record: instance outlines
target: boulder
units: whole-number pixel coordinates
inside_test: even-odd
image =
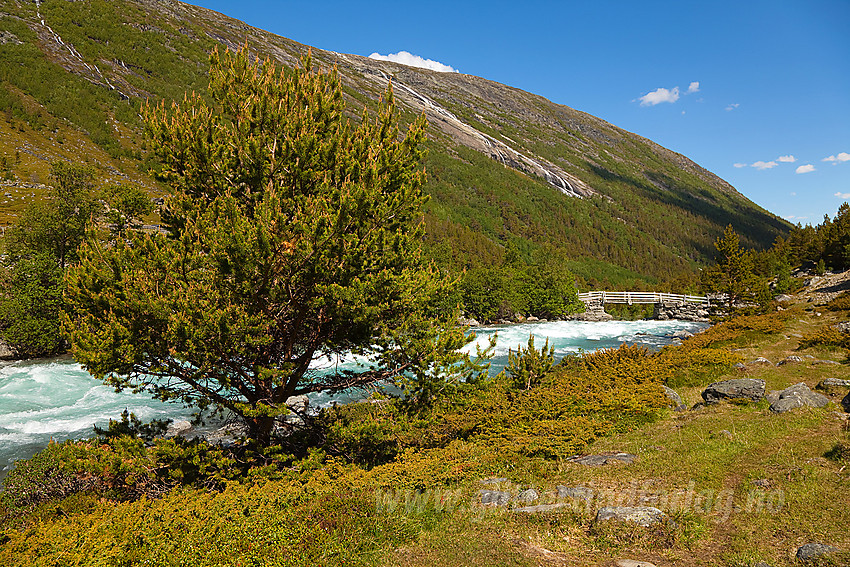
[[[498,507],[504,507],[511,500],[511,492],[491,490],[479,490],[481,504],[486,505],[490,505]]]
[[[575,500],[580,500],[587,501],[593,499],[594,492],[592,489],[582,486],[570,487],[559,485],[556,488],[558,498],[569,498]]]
[[[571,462],[587,466],[601,466],[611,464],[623,463],[628,464],[632,463],[637,457],[631,454],[619,452],[620,453],[610,453],[594,455],[581,456],[577,456],[567,459]]]
[[[16,360],[19,355],[15,348],[8,343],[4,340],[0,339],[0,360]]]
[[[596,522],[600,522],[613,520],[615,521],[635,523],[645,527],[660,523],[666,522],[668,518],[659,508],[638,506],[640,507],[605,507],[598,509],[596,517]]]
[[[811,391],[805,383],[802,382],[797,384],[790,386],[780,392],[776,401],[771,403],[770,410],[775,413],[783,413],[799,407],[807,406],[814,407],[823,407],[829,403],[829,399],[824,395]]]
[[[710,385],[702,392],[702,396],[706,403],[715,403],[725,400],[733,400],[758,401],[765,397],[765,381],[760,379],[742,378],[738,378],[714,383]]]
[[[808,543],[798,548],[796,555],[797,559],[804,561],[810,561],[822,556],[838,551],[837,548],[827,545],[819,543]]]
[[[753,363],[753,364],[757,364],[768,365],[772,366],[773,364],[771,361],[763,357],[758,357]]]
[[[839,379],[835,378],[828,378],[821,381],[816,387],[818,389],[827,389],[835,387],[846,387],[850,388],[850,380]]]
[[[165,435],[166,438],[170,438],[183,435],[192,431],[193,429],[191,422],[184,420],[179,420],[177,421],[172,421],[168,426]]]
[[[845,333],[850,333],[850,321],[844,321],[846,322],[841,322],[835,325],[834,324],[834,328],[840,332]]]
[[[556,503],[552,504],[544,504],[531,506],[527,506],[515,508],[512,511],[516,513],[539,513],[546,512],[562,508],[567,504],[564,503]]]
[[[780,398],[782,391],[780,390],[771,390],[765,395],[765,399],[772,405],[778,402]]]
[[[804,360],[800,357],[795,355],[792,355],[778,362],[777,365],[780,366],[791,363],[799,363],[803,361]]]
[[[670,406],[677,409],[683,407],[684,405],[682,400],[678,393],[674,390],[663,384],[663,389],[666,396],[669,400],[671,402]]]
[[[308,396],[304,395],[300,395],[298,396],[291,396],[285,401],[285,405],[292,411],[298,413],[306,413],[309,407],[309,400]]]
[[[523,491],[518,494],[516,501],[523,504],[530,504],[534,502],[539,499],[539,495],[536,490],[530,488]]]

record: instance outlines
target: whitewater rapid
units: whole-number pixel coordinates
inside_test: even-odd
[[[179,404],[156,401],[147,396],[127,392],[117,393],[111,388],[94,379],[68,356],[54,359],[6,363],[0,366],[0,477],[10,470],[15,460],[29,457],[53,440],[79,439],[93,436],[93,425],[105,427],[111,419],[119,419],[125,408],[143,421],[190,419],[192,411]],[[693,332],[705,327],[705,324],[680,321],[649,321],[557,322],[481,327],[475,329],[477,340],[466,347],[467,352],[475,353],[475,344],[485,347],[495,332],[498,338],[490,370],[495,374],[507,364],[508,350],[527,345],[529,334],[533,334],[538,349],[548,337],[558,359],[572,353],[616,347],[623,343],[640,344],[656,349],[674,341],[673,334],[681,329]],[[326,395],[311,396],[315,405],[324,405],[331,401]],[[356,398],[354,394],[336,398],[343,402]],[[355,365],[356,361],[343,361],[344,365]]]

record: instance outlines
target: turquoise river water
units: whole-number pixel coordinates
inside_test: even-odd
[[[135,395],[128,392],[118,393],[91,377],[68,356],[53,359],[7,363],[0,367],[0,477],[4,476],[16,459],[29,457],[53,439],[57,441],[93,436],[93,425],[105,426],[110,418],[117,419],[125,408],[144,421],[156,419],[188,419],[191,411],[178,404],[163,403],[142,395]],[[619,346],[623,343],[642,344],[655,349],[671,343],[675,332],[681,330],[693,332],[705,328],[704,324],[680,321],[611,321],[607,322],[552,322],[476,328],[477,342],[486,346],[489,335],[499,333],[491,369],[498,373],[507,363],[508,350],[527,345],[529,334],[534,334],[536,346],[541,347],[547,337],[555,348],[556,358],[580,351],[588,351]],[[319,395],[312,400],[319,405],[330,402],[326,397]]]

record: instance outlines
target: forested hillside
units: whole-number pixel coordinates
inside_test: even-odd
[[[428,120],[427,191],[432,197],[426,207],[427,247],[440,266],[459,274],[467,270],[467,284],[486,276],[481,270],[514,264],[529,278],[542,268],[541,257],[553,258],[580,277],[579,287],[655,285],[712,260],[715,240],[731,223],[746,247],[764,248],[791,228],[787,223],[750,202],[727,183],[680,155],[589,115],[513,88],[468,75],[441,73],[312,48],[313,62],[322,67],[338,66],[351,114],[374,107],[391,78],[405,123],[424,112]],[[155,168],[144,146],[139,112],[146,103],[181,99],[186,92],[205,92],[209,51],[218,44],[234,49],[246,44],[255,56],[290,66],[297,65],[309,48],[213,12],[175,1],[94,0],[29,2],[7,0],[0,8],[0,158],[0,172],[9,193],[0,201],[0,223],[13,224],[27,203],[43,197],[51,163],[65,160],[93,165],[99,184],[121,183],[139,185],[156,197],[169,189],[155,180]]]

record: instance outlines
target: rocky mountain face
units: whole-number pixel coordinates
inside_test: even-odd
[[[745,198],[727,183],[685,157],[592,116],[523,91],[477,77],[456,73],[443,73],[311,48],[313,62],[323,67],[335,66],[342,76],[352,117],[376,102],[391,82],[405,122],[424,112],[429,122],[428,190],[433,197],[426,213],[430,249],[438,262],[459,270],[484,262],[499,262],[510,243],[529,259],[537,251],[554,247],[567,256],[571,268],[587,280],[609,283],[659,280],[711,260],[714,240],[730,222],[748,246],[765,247],[790,226]],[[45,182],[48,164],[55,159],[86,160],[97,167],[107,182],[137,183],[158,194],[167,191],[151,178],[137,111],[146,100],[180,99],[185,91],[204,91],[208,52],[217,45],[236,50],[246,44],[258,56],[286,66],[297,66],[309,47],[208,10],[172,0],[48,0],[40,1],[6,0],[0,6],[0,109],[6,120],[0,122],[0,176],[11,189],[5,201],[0,200],[0,223],[13,222],[17,209],[40,193],[22,187]]]

